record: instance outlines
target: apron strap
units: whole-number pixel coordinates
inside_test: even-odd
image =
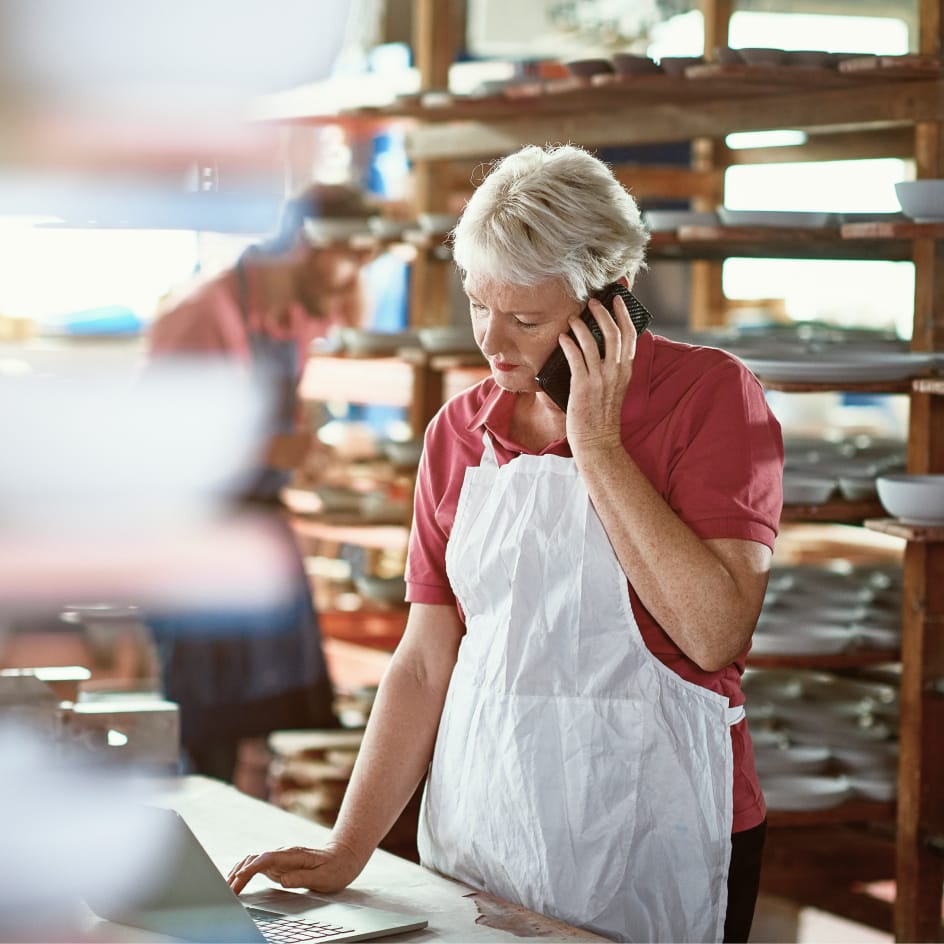
[[[497,457],[490,437],[486,430],[483,434],[483,445],[484,445],[482,457],[480,462],[480,466],[485,467],[498,467]]]
[[[729,726],[733,726],[738,723],[746,717],[746,713],[743,704],[733,707],[728,707],[726,710],[726,717]]]

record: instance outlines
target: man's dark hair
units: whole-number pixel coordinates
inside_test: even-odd
[[[305,219],[366,219],[378,213],[376,204],[367,192],[351,184],[324,184],[316,183],[308,186],[283,204],[278,229],[275,236],[259,247],[262,251],[275,254],[288,251],[303,228]]]

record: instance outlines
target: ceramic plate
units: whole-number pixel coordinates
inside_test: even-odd
[[[719,207],[717,213],[723,224],[727,226],[749,227],[818,228],[838,225],[838,216],[834,213],[823,212],[733,210],[725,207]]]
[[[805,359],[782,359],[751,357],[741,357],[743,361],[753,373],[763,380],[785,382],[881,382],[907,379],[921,373],[934,363],[933,355],[902,353],[891,353],[879,355],[864,352],[860,355],[847,357],[829,356],[810,356]]]
[[[769,808],[779,810],[819,810],[832,808],[839,805],[852,795],[852,789],[847,777],[785,777],[775,776],[768,778],[762,778],[762,787]]]
[[[855,633],[846,627],[821,627],[812,632],[764,632],[759,626],[753,636],[751,652],[756,655],[799,655],[832,654],[842,652],[849,648],[855,641]]]
[[[825,769],[831,758],[830,749],[824,746],[808,745],[797,745],[771,749],[755,749],[755,759],[758,772],[762,777],[777,774],[816,774]]]

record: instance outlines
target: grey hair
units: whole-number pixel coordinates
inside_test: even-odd
[[[471,197],[452,235],[453,257],[464,281],[471,275],[506,284],[530,285],[559,278],[578,300],[584,299],[625,274],[631,286],[644,263],[644,250],[649,238],[636,203],[605,163],[579,147],[568,145],[540,147],[530,145],[494,163],[487,176]]]

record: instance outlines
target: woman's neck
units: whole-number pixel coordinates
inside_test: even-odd
[[[551,443],[566,438],[566,416],[545,394],[531,393],[521,393],[516,396],[511,422],[510,437],[529,450],[538,453]]]

